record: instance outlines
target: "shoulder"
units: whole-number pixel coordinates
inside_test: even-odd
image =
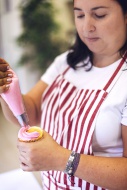
[[[68,65],[67,60],[68,51],[65,52],[56,57],[53,62],[51,66],[56,67],[58,74],[64,71],[64,68],[65,70]]]
[[[41,80],[42,80],[48,84],[51,84],[54,80],[60,73],[64,72],[64,71],[67,67],[68,66],[67,61],[67,59],[68,51],[65,52],[57,56],[49,67],[43,75],[42,74]]]
[[[67,61],[67,56],[69,52],[70,51],[67,51],[57,56],[54,60],[55,61]]]

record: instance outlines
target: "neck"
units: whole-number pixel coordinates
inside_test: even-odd
[[[112,64],[116,61],[120,59],[121,57],[119,52],[117,53],[116,53],[112,55],[107,55],[109,56],[105,55],[93,55],[93,65],[97,67],[101,67],[100,68],[108,66]]]

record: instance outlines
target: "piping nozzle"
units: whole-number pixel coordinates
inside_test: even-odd
[[[16,116],[18,120],[18,121],[22,127],[24,126],[28,126],[29,125],[29,121],[28,116],[26,112],[23,113],[23,114]]]

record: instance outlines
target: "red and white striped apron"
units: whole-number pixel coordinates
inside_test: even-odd
[[[77,152],[82,154],[93,155],[92,148],[92,138],[95,127],[96,118],[101,105],[117,81],[121,74],[125,59],[123,59],[105,86],[102,90],[89,90],[79,89],[65,79],[64,76],[67,71],[67,69],[63,74],[59,75],[50,87],[46,91],[43,97],[42,101],[42,118],[41,125],[54,139],[57,142],[62,146],[68,149],[73,150]],[[72,177],[70,180],[64,172],[54,171],[49,171],[47,172],[43,172],[44,190],[105,190],[102,188],[96,186],[76,177]]]

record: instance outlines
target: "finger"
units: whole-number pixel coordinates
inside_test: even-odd
[[[32,172],[33,170],[27,165],[23,163],[20,163],[20,168],[24,171]]]
[[[28,164],[29,162],[28,157],[26,153],[26,152],[19,151],[19,159],[20,161]]]
[[[21,170],[28,171],[33,171],[34,170],[32,166],[30,165],[29,161],[25,160],[27,159],[21,156],[19,157],[20,167],[21,168],[23,169]]]
[[[29,161],[28,161],[26,156],[19,154],[19,160],[21,164],[22,162],[26,164],[27,165],[29,165]]]
[[[0,80],[0,86],[5,86],[3,85],[9,84],[13,81],[12,80],[11,78],[3,78],[1,79]]]
[[[10,86],[11,85],[7,84],[0,87],[0,94],[1,94],[7,91],[10,87]]]
[[[24,171],[30,171],[28,172],[36,171],[40,171],[36,169],[36,168],[29,165],[26,165],[26,164],[22,162],[21,164],[20,162],[20,168]]]
[[[4,61],[6,60],[0,57],[0,64],[8,64],[7,61]]]
[[[10,78],[2,78],[4,79],[0,79],[0,94],[5,92],[10,88],[10,84],[12,81],[12,79]]]
[[[6,72],[0,71],[0,78],[4,78],[8,77],[12,78],[13,76],[12,72],[8,71]]]
[[[27,152],[29,147],[29,143],[25,142],[20,142],[22,141],[17,140],[17,148],[18,148],[20,152]]]
[[[9,63],[4,59],[0,57],[0,64],[5,64],[9,65]]]
[[[0,70],[5,71],[9,69],[9,65],[4,59],[0,58]]]
[[[22,166],[22,164],[25,166],[29,167],[29,169],[31,165],[28,159],[27,160],[27,156],[19,155],[19,162]]]
[[[9,66],[6,64],[0,64],[0,70],[4,72],[8,70],[9,70]]]

